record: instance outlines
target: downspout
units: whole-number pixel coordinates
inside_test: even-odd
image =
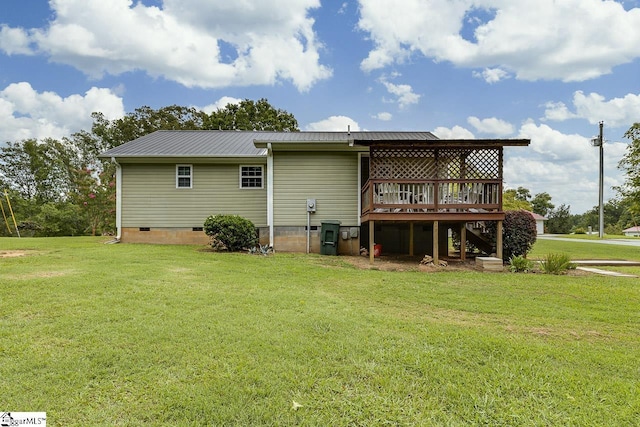
[[[111,162],[116,165],[116,240],[120,242],[122,231],[122,172],[121,165],[116,161],[115,157],[111,157]]]
[[[274,245],[274,206],[273,199],[274,193],[273,178],[274,174],[273,165],[274,164],[273,159],[272,145],[269,142],[267,145],[267,221],[269,229],[269,245],[272,249]]]

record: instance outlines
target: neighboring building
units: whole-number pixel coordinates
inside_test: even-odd
[[[410,253],[447,254],[447,229],[456,228],[466,236],[467,224],[496,220],[500,230],[504,216],[502,208],[503,150],[504,146],[528,146],[530,140],[440,140],[429,132],[262,132],[240,131],[158,131],[107,151],[100,156],[111,159],[117,166],[117,190],[116,221],[118,236],[123,242],[206,243],[207,238],[202,231],[203,219],[212,214],[238,214],[251,220],[259,230],[261,243],[272,245],[277,251],[320,251],[320,231],[323,221],[333,220],[341,223],[338,253],[357,254],[361,246],[369,247],[373,256],[373,243],[382,244],[385,252]],[[307,213],[308,199],[315,199],[315,212]],[[501,232],[496,252],[501,255]]]
[[[640,226],[635,226],[633,227],[628,228],[622,231],[625,236],[634,237],[640,237]]]
[[[545,217],[540,215],[533,212],[530,212],[536,222],[536,230],[538,235],[540,235],[544,234],[544,222],[548,220],[549,219]]]

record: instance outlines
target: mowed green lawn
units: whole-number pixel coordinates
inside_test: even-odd
[[[280,253],[270,257],[211,253],[194,246],[106,244],[99,238],[2,239],[0,250],[29,250],[24,257],[0,258],[0,411],[46,411],[49,425],[83,426],[142,425],[242,425],[372,426],[385,425],[631,426],[640,423],[640,284],[637,278],[469,272],[392,272],[354,269],[342,258]]]

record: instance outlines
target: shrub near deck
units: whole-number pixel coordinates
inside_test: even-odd
[[[437,273],[365,271],[346,265],[340,257],[277,254],[269,257],[213,253],[196,246],[140,245],[104,245],[97,239],[62,238],[58,239],[2,239],[3,250],[27,250],[27,256],[0,259],[0,371],[3,408],[46,412],[51,425],[374,425],[634,425],[640,411],[637,364],[640,291],[635,280],[587,276],[519,275],[516,282],[512,273],[442,272]]]

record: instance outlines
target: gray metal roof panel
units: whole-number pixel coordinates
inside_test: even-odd
[[[366,141],[393,140],[437,140],[438,138],[430,132],[391,132],[387,131],[383,132],[377,131],[373,132],[369,131],[339,132],[303,131],[305,132],[263,132],[259,138],[255,138],[256,141],[265,142],[281,142],[285,143],[290,142],[337,142],[341,142],[358,141],[362,140]]]
[[[156,157],[209,157],[232,156],[265,156],[267,151],[255,147],[253,142],[259,132],[209,131],[157,131],[111,149],[102,154],[101,157],[141,157],[145,156]]]
[[[187,131],[159,131],[143,136],[102,153],[101,157],[223,157],[262,156],[266,155],[265,149],[256,147],[254,142],[305,143],[346,143],[352,141],[405,141],[438,140],[435,136],[429,132],[282,132],[236,131],[219,131],[213,130]]]

